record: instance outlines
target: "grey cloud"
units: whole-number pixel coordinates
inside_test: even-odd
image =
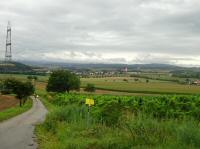
[[[147,56],[150,53],[148,60],[138,60],[142,63],[154,62],[161,62],[166,63],[171,62],[173,58],[176,59],[178,54],[185,59],[189,59],[194,56],[200,54],[200,23],[199,18],[200,2],[197,0],[147,0],[89,0],[42,0],[38,1],[32,0],[0,0],[0,51],[3,59],[5,48],[6,24],[9,19],[12,23],[13,45],[13,53],[15,59],[30,59],[37,60],[38,57],[41,60],[49,59],[46,53],[57,53],[57,60],[69,61],[73,61],[78,52],[83,57],[91,57],[93,62],[101,61],[129,63],[132,58],[131,53],[137,54],[142,53]],[[172,59],[162,61],[163,58],[158,57],[154,58],[154,54],[170,55]],[[72,58],[64,59],[62,57],[63,52],[70,52]],[[122,52],[131,54],[127,59],[127,54],[119,56],[114,56]],[[83,58],[83,61],[88,61]]]

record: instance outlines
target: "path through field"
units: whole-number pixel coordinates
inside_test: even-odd
[[[36,149],[37,147],[37,145],[35,141],[34,128],[35,124],[39,123],[43,121],[47,112],[46,108],[44,106],[41,102],[41,101],[37,99],[33,99],[33,107],[28,111],[20,115],[8,120],[1,123],[0,124],[0,149]]]

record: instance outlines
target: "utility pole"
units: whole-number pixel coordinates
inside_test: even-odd
[[[12,61],[12,57],[11,44],[11,25],[9,21],[7,27],[6,43],[5,60],[6,64],[7,62],[11,62]]]

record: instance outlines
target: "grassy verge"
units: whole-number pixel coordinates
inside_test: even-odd
[[[5,110],[1,112],[0,113],[0,121],[3,121],[15,116],[16,116],[28,110],[32,107],[32,100],[27,100],[27,101],[24,106],[20,107],[19,105],[16,106]]]

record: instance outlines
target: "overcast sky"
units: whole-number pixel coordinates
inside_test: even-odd
[[[129,64],[140,63],[162,63],[193,66],[194,65],[200,65],[200,0],[0,0],[0,55],[2,59],[5,54],[5,48],[6,28],[8,20],[11,20],[12,30],[12,43],[13,59],[18,60],[53,61],[65,62],[104,63],[125,63]]]

